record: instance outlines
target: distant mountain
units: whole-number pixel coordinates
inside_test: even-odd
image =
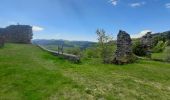
[[[63,40],[59,40],[51,39],[53,40],[40,39],[36,39],[31,42],[34,44],[36,44],[46,46],[56,46],[56,48],[59,44],[60,46],[63,45],[63,47],[68,48],[72,48],[77,47],[81,49],[85,49],[92,46],[96,45],[96,42],[84,41],[73,41]]]

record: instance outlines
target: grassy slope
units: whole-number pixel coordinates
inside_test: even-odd
[[[169,53],[165,51],[170,50],[170,46],[169,46],[167,47],[166,47],[164,51],[160,53],[154,53],[152,54],[152,58],[155,59],[166,60],[166,59],[169,54],[166,53]]]
[[[41,50],[37,47],[31,45],[13,44],[8,44],[2,49],[0,49],[0,99],[15,100],[36,100],[49,99],[53,100],[60,99],[73,99],[71,100],[80,99],[97,99],[101,98],[110,99],[127,99],[131,100],[136,99],[146,99],[168,100],[170,97],[170,64],[166,63],[155,62],[149,61],[139,61],[134,64],[125,65],[121,66],[113,65],[107,65],[101,64],[94,60],[86,60],[81,64],[73,64],[69,62],[55,57]]]

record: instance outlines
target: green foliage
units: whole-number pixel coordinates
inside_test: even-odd
[[[157,60],[170,62],[170,46],[166,47],[165,47],[164,51],[159,53],[153,53],[152,58]]]
[[[167,42],[167,46],[170,46],[170,39],[168,39]]]
[[[166,42],[166,36],[162,35],[157,35],[153,37],[153,47],[155,47],[159,42],[160,41]]]
[[[99,58],[100,57],[100,53],[98,48],[96,47],[89,47],[91,48],[86,48],[88,49],[84,50],[83,55],[84,58]]]
[[[167,45],[168,42],[159,41],[155,47],[154,47],[152,51],[155,53],[163,52],[163,51]]]
[[[113,42],[110,41],[114,41],[113,40],[112,36],[107,35],[105,31],[102,29],[97,29],[96,33],[98,37],[98,45],[101,57],[102,58],[104,63],[110,63],[113,59],[113,54],[114,50],[113,52],[114,49],[113,44],[114,46]]]
[[[162,33],[162,35],[163,33],[166,38],[166,40],[170,40],[170,31],[167,31]]]
[[[144,48],[143,47],[143,46],[139,40],[138,40],[134,42],[133,47],[133,53],[138,56],[146,56],[146,53]]]
[[[66,53],[75,55],[80,56],[82,56],[82,52],[79,47],[74,47],[76,48],[67,48],[65,51]]]
[[[167,47],[164,52],[164,53],[166,56],[165,57],[165,61],[166,61],[170,62],[170,47]]]

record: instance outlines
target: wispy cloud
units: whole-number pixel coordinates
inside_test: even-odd
[[[142,6],[146,4],[146,2],[134,2],[136,3],[131,3],[130,6],[133,7],[138,7]]]
[[[170,8],[170,3],[166,3],[165,6],[166,8]]]
[[[132,36],[130,37],[135,38],[139,38],[145,35],[146,33],[151,32],[153,31],[150,30],[144,30],[142,31],[137,34],[132,34]]]
[[[118,4],[118,0],[110,0],[109,2],[114,6],[116,6]]]
[[[34,32],[43,31],[45,29],[43,27],[37,26],[33,26],[32,28]]]

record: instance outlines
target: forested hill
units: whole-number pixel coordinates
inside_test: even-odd
[[[54,46],[63,45],[65,47],[70,48],[77,47],[81,49],[83,49],[96,45],[96,43],[95,42],[83,41],[75,41],[61,40],[53,40],[55,39],[51,40],[39,39],[34,40],[33,41],[32,40],[33,44],[37,44],[47,46],[47,45],[50,46],[48,45]]]
[[[161,32],[153,34],[153,36],[160,36],[164,37],[168,39],[170,39],[170,31],[164,31],[166,32]]]

